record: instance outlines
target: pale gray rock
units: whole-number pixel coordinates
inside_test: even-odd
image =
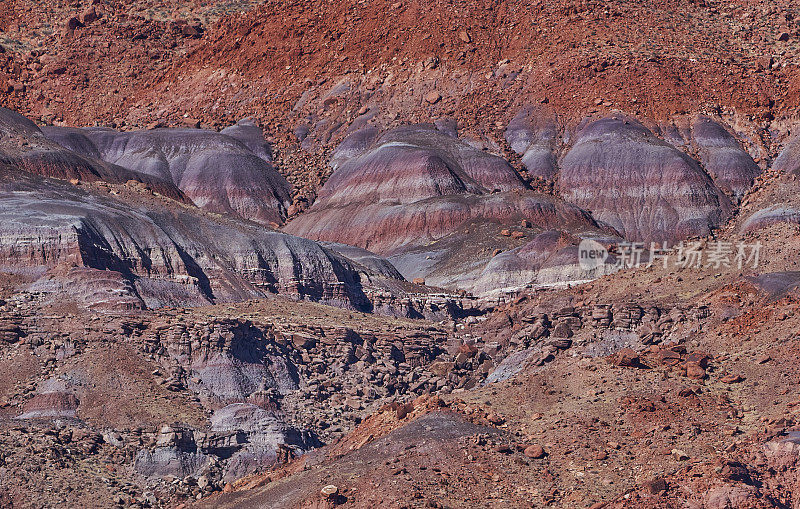
[[[310,241],[236,220],[210,217],[190,208],[168,208],[163,202],[137,203],[88,192],[65,183],[9,169],[0,169],[0,270],[49,280],[77,276],[70,267],[91,269],[111,285],[104,298],[119,288],[127,289],[120,296],[125,307],[137,301],[151,308],[167,305],[234,301],[278,293],[367,311],[371,306],[361,287],[362,276],[349,260]],[[61,286],[67,297],[81,287]],[[117,272],[121,277],[103,277],[103,271]],[[98,292],[97,288],[84,287],[87,291]]]
[[[249,150],[262,159],[268,162],[272,162],[272,145],[265,140],[263,130],[250,119],[243,119],[232,126],[227,127],[221,130],[220,134],[226,135],[239,141],[245,145]]]
[[[263,409],[251,404],[235,403],[216,411],[211,418],[211,432],[240,432],[246,435],[246,441],[228,460],[223,477],[225,481],[235,480],[278,461],[278,452],[282,447],[290,450],[292,455],[298,456],[321,444],[311,433],[298,430],[286,424],[280,416],[274,412]]]
[[[800,224],[800,209],[792,207],[787,204],[775,204],[759,210],[748,217],[743,223],[740,229],[742,233],[758,230],[777,223]]]

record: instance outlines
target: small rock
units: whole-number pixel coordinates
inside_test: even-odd
[[[66,25],[68,30],[72,31],[82,27],[85,25],[77,18],[79,17],[72,17],[67,20],[67,21]]]
[[[708,367],[708,363],[711,359],[710,355],[700,352],[694,352],[690,354],[686,357],[687,362],[691,362],[696,363],[705,369]]]
[[[437,91],[431,91],[426,94],[424,98],[426,102],[430,104],[434,104],[440,101],[441,99],[441,94]]]
[[[759,56],[756,62],[757,66],[760,70],[768,70],[772,67],[773,63],[773,57],[769,55]]]
[[[431,364],[428,368],[428,370],[438,376],[443,377],[447,376],[454,368],[455,364],[452,362],[438,361]]]
[[[666,481],[662,478],[655,478],[645,482],[644,485],[649,492],[654,495],[661,493],[667,490],[667,485]]]
[[[501,444],[501,445],[496,446],[494,450],[499,453],[506,454],[511,454],[513,451],[511,447],[509,445],[505,444]]]
[[[463,344],[459,346],[458,352],[467,354],[468,357],[474,357],[479,352],[476,346],[472,344]]]
[[[689,459],[689,455],[684,451],[677,449],[672,449],[670,454],[674,457],[673,458],[679,461],[685,461]]]
[[[426,68],[433,69],[437,68],[439,64],[439,58],[435,56],[430,57],[424,61],[424,65]]]
[[[405,418],[414,409],[413,404],[409,403],[399,405],[396,411],[396,415],[397,419],[401,420]]]
[[[201,476],[197,478],[197,485],[200,489],[204,489],[208,486],[209,486],[210,482],[208,477],[204,475]]]
[[[339,490],[337,486],[333,485],[326,485],[321,489],[321,493],[324,497],[329,498],[331,498],[337,495]]]
[[[99,19],[99,17],[94,7],[90,7],[81,14],[80,18],[81,22],[85,25],[89,24]]]
[[[556,338],[551,340],[549,344],[561,350],[564,350],[570,348],[572,344],[572,340],[565,338]]]
[[[640,360],[638,355],[633,349],[629,348],[624,348],[618,352],[615,356],[615,364],[622,367],[635,367],[640,364]]]
[[[461,30],[458,35],[460,40],[465,43],[470,43],[471,41],[471,37],[469,33],[465,30]]]
[[[414,278],[412,281],[413,284],[421,285],[425,285],[426,284],[426,280],[423,278]]]
[[[777,36],[777,40],[781,42],[784,42],[789,40],[790,36],[790,34],[786,32],[780,32]]]
[[[729,384],[737,383],[743,381],[743,379],[741,376],[734,374],[729,374],[719,380],[724,383]]]
[[[543,448],[539,445],[534,444],[527,447],[523,452],[526,457],[534,459],[538,459],[543,458],[546,454]]]
[[[573,336],[573,332],[571,328],[568,323],[561,322],[556,325],[553,330],[551,336],[555,338],[570,338]]]
[[[670,349],[666,349],[659,352],[659,357],[662,363],[667,366],[674,366],[680,363],[681,358],[679,353],[674,351]]]
[[[487,415],[487,420],[491,423],[497,425],[503,424],[506,421],[503,417],[498,414],[494,412],[492,412]]]
[[[706,377],[706,372],[704,368],[698,364],[691,362],[686,362],[686,377],[694,379],[702,379]]]
[[[188,37],[199,38],[202,34],[202,26],[198,25],[187,25],[182,26],[181,31],[184,36]]]

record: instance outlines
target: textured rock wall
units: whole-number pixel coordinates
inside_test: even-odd
[[[199,301],[206,302],[239,300],[275,293],[362,309],[370,307],[361,287],[362,277],[350,261],[310,241],[239,222],[218,220],[184,209],[172,210],[157,202],[134,204],[138,194],[134,193],[125,201],[8,169],[0,180],[0,252],[3,270],[39,275],[58,266],[75,266],[118,273],[134,288],[133,293],[148,307]]]

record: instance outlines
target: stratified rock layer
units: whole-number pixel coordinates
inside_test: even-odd
[[[692,123],[692,141],[697,148],[699,157],[703,167],[711,176],[718,187],[738,202],[751,187],[756,177],[760,174],[761,170],[751,157],[744,151],[736,139],[720,124],[705,116],[700,116]]]
[[[591,212],[594,218],[611,226],[630,241],[675,241],[696,235],[705,235],[725,222],[732,210],[731,202],[697,163],[675,148],[654,136],[651,131],[635,120],[618,116],[594,121],[581,130],[574,145],[560,162],[559,190],[564,199]]]
[[[534,237],[527,243],[520,247],[504,252],[493,257],[477,277],[473,288],[480,293],[501,289],[517,289],[527,285],[544,286],[567,282],[585,282],[614,271],[613,265],[600,264],[595,268],[584,269],[580,265],[578,255],[578,246],[580,239],[561,232],[553,231],[546,231]]]
[[[783,148],[783,149],[775,160],[772,166],[773,169],[792,174],[800,175],[800,136],[795,136],[790,139]]]
[[[221,130],[220,133],[231,137],[241,142],[251,151],[256,155],[268,162],[272,162],[272,146],[265,140],[263,130],[250,119],[243,119],[235,124]]]
[[[412,126],[388,131],[366,151],[343,162],[321,190],[317,202],[304,214],[287,225],[287,231],[313,239],[345,243],[365,248],[383,255],[427,243],[447,235],[463,223],[477,219],[500,222],[513,222],[525,219],[544,228],[592,223],[586,214],[557,200],[528,191],[516,172],[501,158],[484,153],[429,126]],[[491,190],[502,191],[492,195]]]
[[[370,307],[360,285],[370,276],[359,274],[350,261],[307,240],[268,230],[240,221],[215,219],[191,208],[169,208],[161,201],[140,192],[120,189],[117,197],[105,196],[63,183],[4,167],[0,172],[0,264],[2,270],[39,279],[35,285],[37,291],[54,293],[81,300],[80,289],[84,288],[83,300],[88,304],[112,308],[154,307],[238,300],[278,293],[362,309]],[[92,282],[86,286],[68,282]]]
[[[40,128],[27,118],[11,110],[0,108],[0,163],[13,165],[26,171],[47,177],[91,182],[98,181],[113,183],[124,183],[131,180],[147,184],[151,189],[171,198],[181,201],[188,201],[182,192],[168,180],[155,176],[140,173],[100,160],[99,154],[80,139],[73,139],[75,148],[86,149],[74,152],[46,138]]]
[[[273,167],[269,161],[269,148],[256,126],[246,121],[227,129],[227,134],[195,129],[158,129],[147,131],[122,132],[103,128],[70,128],[48,127],[43,130],[49,138],[76,152],[83,153],[126,168],[171,182],[179,188],[197,205],[209,211],[234,215],[263,224],[282,223],[286,216],[286,210],[290,203],[290,185]]]
[[[527,107],[521,109],[517,115],[510,121],[506,129],[505,137],[512,149],[521,156],[521,160],[531,177],[553,178],[557,171],[555,162],[554,147],[558,132],[554,119],[536,108]]]
[[[567,231],[575,234],[616,235],[610,228],[604,232],[586,212],[555,197],[532,191],[503,159],[472,147],[456,137],[453,129],[443,130],[433,126],[419,125],[393,129],[379,136],[374,128],[369,127],[352,133],[332,157],[336,170],[319,193],[319,198],[310,209],[286,225],[286,231],[312,239],[354,245],[388,257],[407,279],[424,279],[428,284],[471,290],[498,249],[517,247],[527,235],[550,230]],[[507,276],[484,277],[481,291],[491,291],[515,278]],[[526,231],[509,232],[504,227],[523,224]],[[515,283],[529,283],[516,278]]]

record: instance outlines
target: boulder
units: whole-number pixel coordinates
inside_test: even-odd
[[[540,445],[535,444],[529,446],[524,449],[524,456],[534,459],[538,459],[543,458],[546,454],[544,450]]]

